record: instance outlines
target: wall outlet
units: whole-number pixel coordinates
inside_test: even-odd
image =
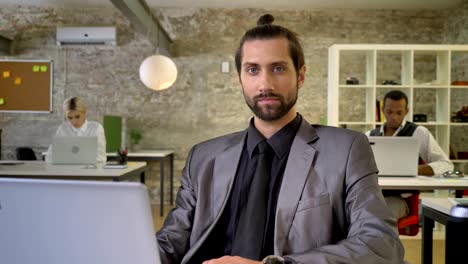
[[[222,62],[221,67],[222,74],[223,73],[229,73],[230,69],[230,67],[229,62],[225,61],[226,62]]]

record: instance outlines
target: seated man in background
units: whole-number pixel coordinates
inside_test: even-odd
[[[106,141],[103,128],[100,123],[93,121],[89,121],[86,119],[87,115],[87,106],[79,97],[70,97],[63,102],[63,109],[65,120],[57,129],[55,136],[97,136],[97,163],[105,163],[107,159],[106,152]],[[50,145],[46,155],[46,162],[52,162],[52,149]]]
[[[366,133],[369,136],[399,136],[414,137],[418,139],[419,145],[419,159],[418,174],[427,176],[440,175],[446,171],[453,170],[453,164],[438,144],[428,129],[424,127],[405,120],[405,118],[408,113],[408,99],[405,93],[398,90],[392,90],[384,96],[383,112],[386,120],[384,124]],[[384,195],[389,206],[398,218],[402,217],[408,214],[408,207],[404,199],[400,197],[399,193],[384,191]]]

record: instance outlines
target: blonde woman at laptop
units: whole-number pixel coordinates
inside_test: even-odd
[[[83,100],[77,97],[70,97],[65,100],[63,104],[63,109],[65,117],[64,123],[59,126],[56,132],[55,136],[97,136],[97,163],[106,163],[106,143],[103,126],[99,123],[94,121],[89,121],[86,119],[87,115],[87,107]],[[51,146],[49,146],[46,157],[46,162],[51,162],[52,152]]]

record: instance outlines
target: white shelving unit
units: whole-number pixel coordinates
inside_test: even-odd
[[[458,100],[461,98],[468,98],[468,86],[452,85],[452,81],[468,80],[468,45],[404,45],[382,44],[338,44],[329,47],[328,76],[328,124],[332,126],[340,126],[364,132],[374,128],[383,122],[376,121],[376,100],[382,100],[386,92],[397,89],[405,92],[409,100],[409,112],[407,116],[407,121],[413,121],[413,114],[426,114],[428,118],[427,122],[417,123],[425,126],[431,131],[441,147],[448,155],[451,142],[451,134],[454,130],[461,129],[460,134],[468,129],[468,123],[452,122],[452,115],[464,105],[468,105],[468,100]],[[354,77],[359,80],[359,84],[346,84],[346,77]],[[397,85],[383,85],[384,80],[396,81]],[[463,150],[468,151],[468,146],[460,146]],[[468,162],[468,160],[454,160],[454,162]]]

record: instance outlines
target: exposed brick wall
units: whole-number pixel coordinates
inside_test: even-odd
[[[337,43],[388,43],[441,44],[455,41],[460,44],[468,42],[466,3],[458,16],[447,19],[447,11],[419,10],[306,10],[269,11],[254,9],[183,9],[167,8],[154,10],[171,37],[175,40],[173,47],[179,74],[176,83],[168,90],[155,92],[145,88],[138,78],[138,68],[144,58],[154,53],[154,49],[142,34],[135,33],[125,18],[114,8],[70,9],[57,9],[19,6],[0,7],[0,31],[15,32],[15,58],[40,59],[50,59],[54,61],[54,87],[53,96],[54,112],[50,114],[0,114],[0,127],[3,131],[2,138],[2,159],[11,158],[15,147],[23,145],[32,146],[38,153],[45,150],[51,141],[51,136],[63,118],[60,107],[64,98],[74,95],[83,97],[89,105],[89,119],[101,121],[104,114],[122,115],[126,119],[127,129],[138,128],[144,131],[142,145],[148,148],[172,148],[176,150],[175,174],[176,186],[187,154],[192,145],[202,140],[245,128],[251,115],[243,99],[235,70],[233,55],[243,32],[254,25],[260,15],[269,12],[275,16],[277,23],[295,30],[302,40],[306,56],[307,71],[305,86],[301,89],[298,110],[311,122],[319,122],[319,118],[327,113],[327,74],[328,46]],[[55,43],[55,27],[59,25],[116,25],[118,32],[118,46],[57,47]],[[153,200],[158,201],[158,169],[150,169],[156,175],[148,177]],[[221,61],[229,61],[231,68],[231,73],[220,73]],[[452,28],[456,28],[464,37],[451,33]],[[348,103],[352,104],[357,98],[350,97]],[[362,106],[356,105],[356,111]]]

